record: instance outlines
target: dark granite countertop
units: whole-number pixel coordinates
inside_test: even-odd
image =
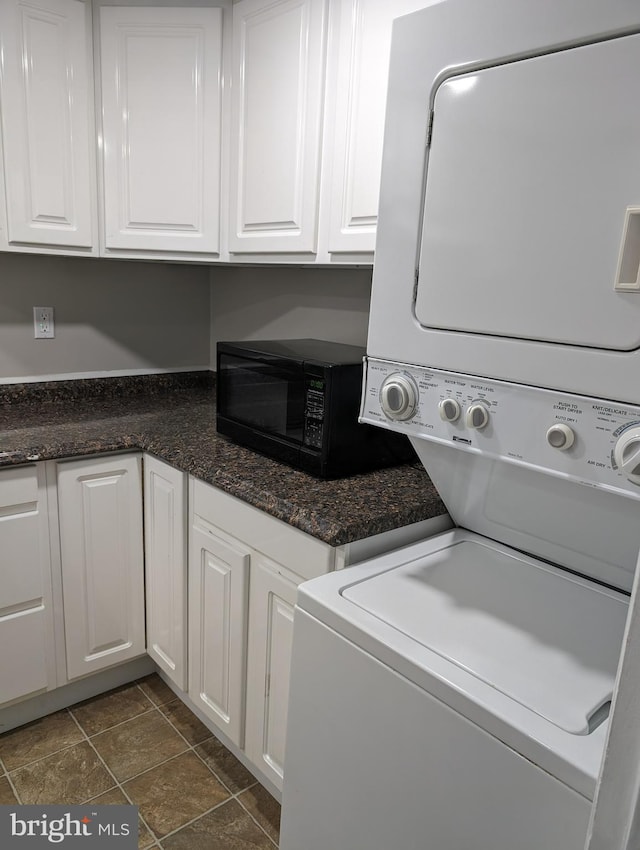
[[[427,474],[418,463],[333,480],[323,481],[239,446],[215,432],[214,374],[207,372],[120,379],[112,378],[0,386],[0,466],[124,450],[142,450],[298,528],[334,547],[445,513],[445,508]]]

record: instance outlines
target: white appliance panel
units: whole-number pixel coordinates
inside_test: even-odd
[[[640,543],[638,524],[638,502],[613,493],[605,496],[598,489],[517,465],[492,459],[481,454],[442,446],[423,439],[412,442],[451,515],[476,532],[627,592],[631,591]]]
[[[383,593],[400,569],[394,591],[407,601],[412,586],[425,595],[432,592],[427,586],[430,565],[445,576],[447,559],[442,559],[443,550],[470,543],[489,547],[501,555],[521,557],[512,550],[464,529],[455,529],[299,586],[294,626],[294,655],[298,612],[302,610],[423,691],[450,708],[539,767],[589,799],[593,797],[608,726],[607,718],[595,718],[587,735],[570,732],[529,706],[478,675],[474,660],[470,666],[460,662],[464,636],[456,648],[456,634],[431,634],[432,647],[424,639],[429,628],[410,613],[394,623],[396,601]],[[501,601],[510,595],[510,589],[502,590],[498,584],[505,560],[487,568],[493,553],[489,553],[486,565],[479,564],[487,583],[477,601],[469,598],[466,613],[455,602],[464,596],[464,588],[438,596],[438,588],[433,589],[432,605],[434,601],[447,631],[467,615],[469,620],[484,609],[494,611],[496,627],[529,629],[532,641],[540,643],[541,657],[545,653],[571,653],[576,668],[582,666],[580,636],[591,630],[587,643],[604,643],[613,651],[620,638],[620,615],[628,604],[628,596],[567,572],[565,580],[592,598],[594,617],[577,626],[570,609],[573,604],[570,592],[561,593],[555,612],[556,625],[545,627],[544,612],[537,611],[543,622],[536,624],[533,611],[527,621],[527,581],[519,591],[516,581],[510,584],[516,601],[514,617],[499,612]],[[555,698],[566,706],[578,704],[567,681]],[[551,577],[536,578],[549,589],[562,582],[563,571],[551,566]],[[545,569],[547,565],[522,554],[522,563],[516,571]],[[416,579],[407,577],[415,566],[425,569],[421,590]],[[290,708],[300,696],[292,680]],[[562,615],[566,618],[567,632],[563,634]],[[309,673],[322,679],[320,668]],[[360,702],[360,711],[366,713],[366,703]],[[422,731],[428,736],[426,720]],[[418,732],[407,729],[409,737]],[[353,592],[360,600],[349,598]],[[441,650],[450,648],[451,656]],[[286,780],[288,751],[284,774]]]
[[[351,584],[342,591],[343,597],[464,670],[568,732],[585,736],[608,715],[628,607],[628,598],[590,583],[569,573],[478,537],[461,540],[373,577]]]
[[[640,204],[640,113],[630,107],[628,83],[640,76],[640,36],[635,35],[541,56],[446,79],[435,93],[433,131],[428,160],[416,306],[418,321],[428,327],[630,351],[640,346],[640,292],[614,289],[626,210]],[[628,250],[630,269],[624,269],[627,287],[639,278],[640,244]],[[628,231],[630,242],[636,233],[633,227]]]
[[[537,4],[488,0],[480,17],[474,0],[449,0],[394,22],[382,173],[380,210],[367,351],[377,358],[441,368],[637,404],[637,376],[640,372],[640,351],[631,349],[639,339],[629,315],[636,314],[640,291],[614,291],[627,206],[638,203],[618,192],[615,202],[608,189],[601,200],[599,176],[590,177],[585,188],[574,174],[569,185],[580,191],[573,221],[566,202],[560,211],[560,223],[585,233],[573,267],[566,245],[553,233],[563,265],[559,286],[535,280],[525,261],[518,273],[494,284],[491,271],[503,261],[484,254],[483,262],[492,263],[476,288],[475,254],[454,259],[469,271],[462,282],[453,280],[447,264],[441,286],[428,271],[427,245],[424,252],[427,266],[415,281],[420,257],[424,199],[431,224],[438,229],[430,208],[431,188],[423,197],[426,176],[434,162],[426,153],[431,108],[445,78],[501,78],[539,60],[544,69],[584,50],[603,51],[634,42],[640,27],[640,7],[629,0],[585,5],[581,0],[561,0],[543,9]],[[495,205],[513,240],[515,231],[526,256],[539,271],[547,261],[538,256],[520,224],[538,220],[543,200],[530,174],[540,171],[537,144],[544,129],[538,130],[527,150],[509,150],[510,123],[504,119],[495,131],[496,154],[489,155],[489,176],[465,172],[464,150],[476,164],[479,156],[472,139],[447,138],[464,178],[452,187],[456,211],[439,195],[446,238],[458,239],[450,223],[458,215],[468,233],[474,226],[509,256],[504,260],[509,275],[518,266],[517,251],[502,244],[502,233],[490,234],[492,224],[481,220],[484,202]],[[568,155],[567,174],[571,176],[576,160],[585,169],[606,137],[606,128],[600,127],[600,114],[635,135],[636,119],[626,114],[612,119],[615,105],[634,102],[632,78],[617,76],[616,60],[594,87],[602,95],[590,128],[587,115],[592,90],[568,99],[566,113],[577,110],[577,121],[594,139],[577,136],[561,110],[562,86],[558,83],[551,94],[556,106],[544,105],[545,118],[556,116],[566,137],[562,146]],[[607,256],[598,261],[597,268],[607,268],[606,280],[594,294],[582,278],[595,239],[606,246]],[[626,278],[640,252],[640,225],[637,213],[629,212],[629,244],[621,274]],[[521,91],[523,106],[510,94],[518,143],[527,120],[526,108],[535,98],[536,85],[531,95]],[[506,179],[517,161],[528,166],[518,185],[527,187],[530,197],[510,194]],[[598,219],[600,201],[621,207],[612,218]],[[432,140],[442,154],[443,138],[436,108]],[[465,186],[496,193],[496,200],[466,196]],[[497,169],[500,149],[504,155],[499,186],[491,187],[490,172]],[[475,120],[471,128],[487,149],[491,128],[478,128]],[[434,257],[452,259],[447,244],[438,244]],[[627,132],[613,140],[617,156],[625,145]],[[598,327],[601,315],[616,322],[612,330]],[[615,155],[606,162],[619,187]],[[460,104],[474,96],[474,89],[458,93]],[[549,313],[549,331],[540,330],[540,317]],[[632,188],[640,166],[636,164],[627,178]],[[549,236],[548,218],[555,218],[552,209],[540,224]],[[469,113],[455,107],[455,116],[466,122]],[[508,197],[511,210],[502,212],[499,201]],[[634,154],[626,150],[621,160],[631,163]],[[532,295],[550,303],[547,312]],[[583,203],[592,185],[594,201]],[[561,163],[555,162],[552,169],[562,175]],[[558,199],[560,190],[555,186],[550,198]],[[508,320],[499,318],[504,302]],[[444,327],[427,327],[424,322],[434,322]],[[571,322],[573,304],[579,317]],[[453,318],[454,302],[460,309]]]
[[[300,608],[296,612],[291,686],[297,698],[290,703],[280,850],[391,850],[551,850],[582,850],[589,817],[590,801],[452,710],[446,703],[439,700]]]
[[[640,485],[634,458],[640,449],[640,407],[444,371],[367,358],[361,408],[361,421],[407,433],[454,521],[459,525],[629,592],[640,547],[640,528],[637,521]],[[415,400],[412,415],[396,422],[384,412],[385,387],[398,385],[398,378],[412,388]],[[468,422],[468,412],[476,406],[486,411],[487,423],[480,430]],[[567,449],[550,444],[558,429],[571,435],[573,441]],[[456,417],[452,422],[442,418],[442,405],[451,405]],[[630,454],[623,469],[619,463]]]
[[[634,83],[640,69],[640,8],[635,0],[524,2],[485,0],[448,0],[394,22],[377,241],[361,421],[407,434],[459,528],[300,586],[296,610],[283,800],[282,850],[325,848],[431,850],[582,850],[608,732],[608,712],[625,625],[630,590],[640,544],[640,392],[640,119],[634,112]]]
[[[617,459],[616,447],[640,426],[640,406],[615,403],[607,400],[557,392],[436,369],[383,361],[368,357],[361,406],[361,420],[372,424],[391,427],[412,437],[430,439],[518,464],[640,500],[640,484],[631,481]],[[383,407],[384,387],[397,376],[407,379],[415,388],[416,403],[413,415],[401,421],[390,420]],[[563,426],[573,434],[573,444],[565,451],[549,443],[549,429]],[[478,404],[487,411],[487,424],[478,429],[468,422],[468,411]],[[442,419],[439,412],[441,403],[452,400],[458,405],[459,414],[453,422]]]

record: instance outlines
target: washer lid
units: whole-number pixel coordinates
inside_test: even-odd
[[[343,597],[567,732],[586,735],[607,717],[625,625],[627,606],[622,598],[569,573],[519,553],[474,539],[461,541],[342,589]]]

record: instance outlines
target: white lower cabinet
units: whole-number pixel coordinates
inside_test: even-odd
[[[44,467],[33,464],[0,471],[0,704],[6,704],[56,687],[55,652],[52,601],[51,567]]]
[[[142,459],[137,453],[33,464],[0,470],[0,709],[66,685],[72,688],[92,683],[76,681],[100,671],[111,677],[116,666],[148,654],[185,699],[275,794],[282,788],[294,612],[299,583],[448,528],[451,521],[445,516],[335,548],[204,482],[188,475],[146,454],[144,460],[144,553],[143,526]]]
[[[144,574],[142,508],[141,457],[137,454],[57,463],[57,484],[67,677],[72,680],[145,654]]]
[[[152,456],[144,455],[144,506],[147,651],[153,660],[180,689],[187,691],[187,475]]]
[[[248,648],[247,704],[245,749],[249,759],[269,777],[278,788],[282,788],[289,686],[289,678],[293,633],[293,622],[297,588],[301,579],[276,562],[260,557],[252,567],[249,609],[250,613]]]
[[[189,624],[190,641],[189,696],[226,737],[244,751],[250,763],[279,790],[282,784],[293,618],[297,584],[332,570],[336,563],[336,549],[201,481],[191,480],[190,499]]]
[[[247,612],[246,607],[251,553],[249,549],[204,521],[202,517],[196,517],[192,530],[189,593],[189,631],[190,637],[189,694],[209,719],[239,747],[243,747],[244,725],[244,696]]]

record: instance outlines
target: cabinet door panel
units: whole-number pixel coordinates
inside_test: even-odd
[[[0,704],[54,688],[56,684],[51,581],[51,570],[45,490],[44,467],[30,466],[0,471]]]
[[[142,8],[102,7],[100,11],[103,108],[105,239],[106,248],[218,253],[219,249],[219,202],[222,10],[218,8]]]
[[[250,759],[282,790],[282,785],[289,687],[289,673],[293,633],[293,616],[298,580],[274,562],[260,556],[252,566],[250,598],[250,616],[247,684],[247,721],[246,752]]]
[[[4,649],[0,654],[0,704],[48,690],[49,682],[46,647],[50,637],[47,627],[47,615],[43,604],[31,605],[30,609],[4,616],[0,613],[0,644]]]
[[[332,145],[329,149],[332,160],[331,177],[330,225],[328,248],[330,252],[373,251],[375,246],[386,96],[392,24],[393,19],[430,5],[429,0],[341,0],[339,12],[339,31],[337,69],[335,87]]]
[[[148,653],[181,690],[186,690],[186,626],[187,582],[186,521],[186,474],[146,455],[144,459],[145,557],[147,636]]]
[[[242,748],[244,733],[244,692],[246,645],[246,614],[250,556],[249,550],[234,541],[224,540],[211,532],[195,526],[192,531],[192,546],[189,569],[189,616],[190,632],[189,677],[190,695],[208,716],[233,742]]]
[[[58,487],[67,669],[68,678],[73,679],[137,656],[145,652],[144,589],[142,530],[142,500],[139,457],[129,456],[60,464],[58,468]]]
[[[20,243],[90,249],[93,243],[94,193],[95,175],[92,151],[94,145],[89,36],[88,5],[80,0],[4,0],[0,7],[0,36],[3,55],[2,99],[2,133],[7,201],[7,237],[10,244]]]
[[[316,250],[323,80],[324,76],[324,22],[325,0],[279,0],[267,3],[262,0],[242,0],[234,6],[234,73],[232,128],[232,158],[230,252],[312,252]]]
[[[39,528],[43,519],[39,498],[37,474],[34,467],[24,467],[16,470],[8,470],[0,472],[0,616],[9,609],[20,607],[29,600],[40,602],[43,592],[41,571],[37,568],[42,558]]]

